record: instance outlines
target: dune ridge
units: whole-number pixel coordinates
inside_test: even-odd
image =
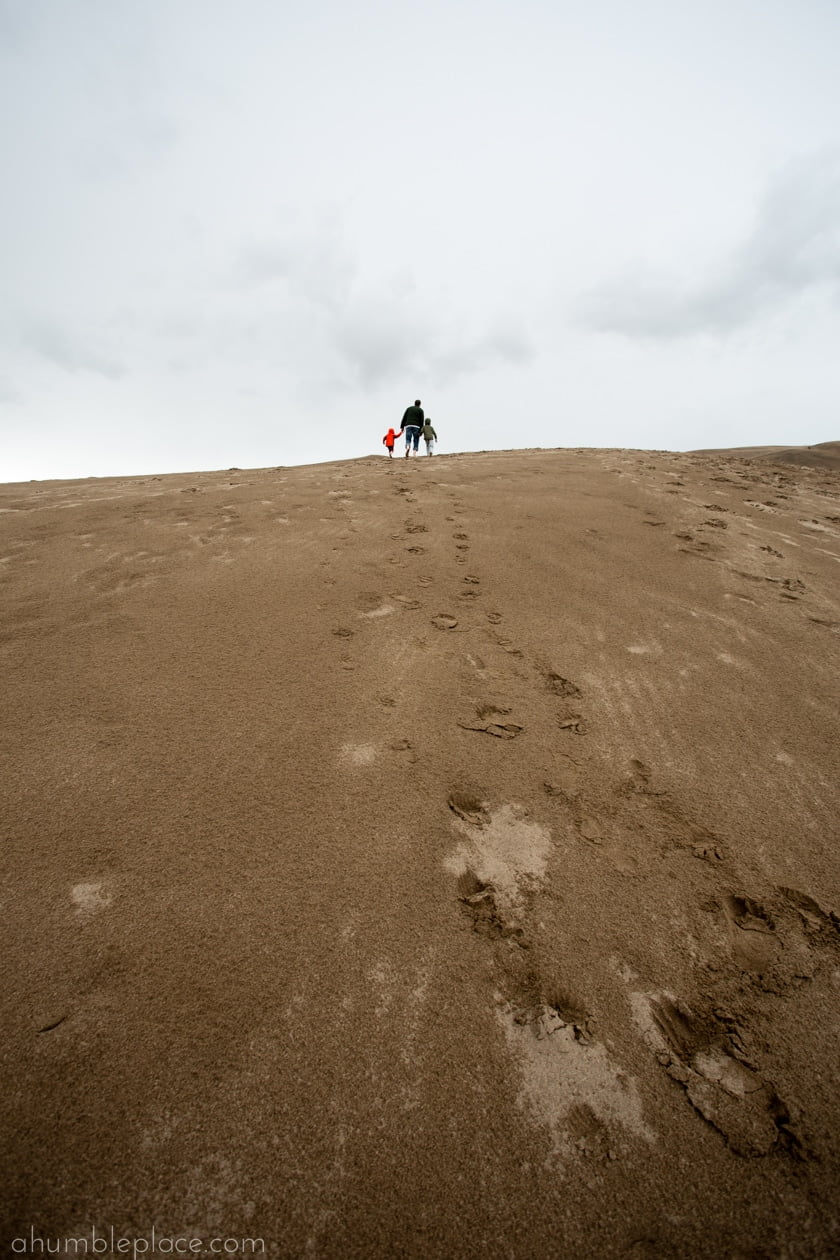
[[[30,1229],[54,1237],[111,1225],[120,1233],[264,1238],[268,1256],[823,1256],[839,1249],[840,834],[840,483],[836,464],[809,465],[764,452],[516,451],[0,486],[3,873],[6,974],[2,1012],[4,1244]]]

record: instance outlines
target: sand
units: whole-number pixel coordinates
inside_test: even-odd
[[[811,1257],[840,1253],[840,738],[840,461],[779,461],[773,454],[552,450],[361,460],[302,467],[0,486],[4,975],[2,1006],[3,1255],[29,1230],[52,1239],[113,1228],[119,1236],[263,1238],[266,1256]]]

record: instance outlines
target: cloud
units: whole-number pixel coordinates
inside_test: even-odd
[[[351,301],[335,315],[329,330],[330,343],[342,358],[347,375],[364,386],[373,387],[403,378],[407,375],[444,385],[481,370],[494,363],[520,364],[532,356],[533,350],[526,336],[514,326],[497,326],[476,330],[462,330],[453,311],[441,312],[435,318],[421,298],[406,303],[385,292],[378,298]]]
[[[525,334],[512,323],[498,322],[486,331],[454,342],[445,349],[432,354],[431,362],[437,374],[449,382],[461,376],[481,370],[493,363],[522,364],[533,358],[535,348]]]
[[[307,342],[307,353],[300,355],[299,366],[315,372],[322,379],[342,386],[355,383],[369,389],[410,376],[446,384],[494,363],[520,364],[534,355],[530,341],[513,319],[492,315],[477,327],[464,329],[459,313],[450,304],[420,290],[414,277],[403,269],[397,275],[377,276],[366,271],[344,241],[335,218],[279,238],[251,242],[241,249],[226,277],[229,287],[249,291],[282,314],[282,320],[293,339]]]
[[[347,301],[356,272],[356,268],[346,248],[331,226],[322,225],[320,230],[314,229],[306,232],[292,231],[282,238],[251,242],[241,249],[231,270],[230,281],[234,288],[263,288],[282,282],[291,295],[308,303],[328,309],[335,309]]]
[[[386,301],[364,301],[354,300],[336,313],[328,330],[330,348],[339,356],[345,375],[365,386],[373,387],[404,376],[422,374],[424,369],[423,360],[433,333],[423,312],[408,306],[393,306]]]
[[[25,322],[19,334],[20,341],[26,348],[68,372],[92,372],[113,380],[121,378],[125,373],[125,367],[53,318],[39,317]]]
[[[707,278],[688,282],[640,273],[590,293],[580,307],[580,322],[599,331],[617,332],[636,338],[673,339],[704,333],[721,335],[744,328],[807,292],[822,289],[840,301],[840,152],[805,158],[788,167],[768,188],[758,208],[753,232]]]

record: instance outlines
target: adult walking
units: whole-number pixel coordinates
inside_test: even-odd
[[[432,456],[434,445],[437,439],[436,432],[430,422],[430,418],[426,416],[421,433],[426,445],[427,456]]]
[[[416,456],[418,452],[420,434],[425,422],[424,413],[419,398],[413,404],[406,409],[402,421],[402,428],[405,434],[406,443],[405,458],[409,458],[412,447]]]

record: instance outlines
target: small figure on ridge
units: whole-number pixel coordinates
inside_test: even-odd
[[[393,458],[394,445],[396,440],[402,433],[402,429],[396,433],[393,428],[390,428],[382,440],[388,451],[389,458]]]
[[[430,418],[426,416],[421,433],[426,445],[426,451],[428,456],[433,455],[433,448],[437,438],[436,432],[430,422]]]

